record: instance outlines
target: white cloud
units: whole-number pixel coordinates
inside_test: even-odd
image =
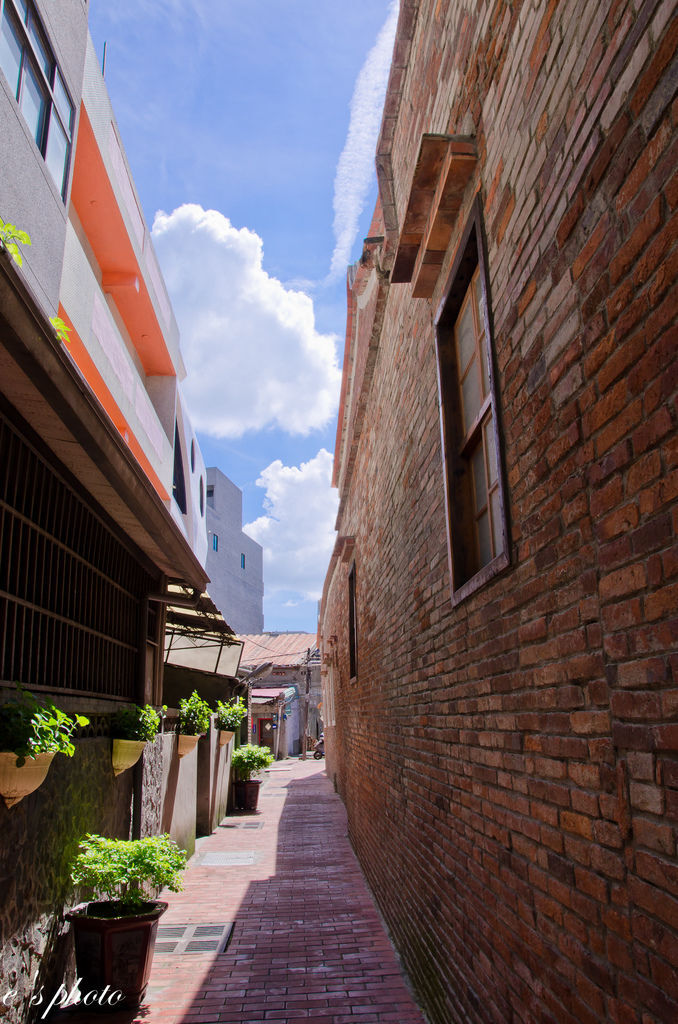
[[[297,467],[286,467],[278,458],[262,471],[256,485],[267,489],[264,504],[266,514],[243,527],[244,531],[264,547],[264,577],[267,596],[278,593],[291,594],[286,605],[299,600],[319,600],[335,537],[334,528],[338,505],[337,492],[331,488],[333,456],[322,448],[315,457]]]
[[[182,388],[189,406],[194,427],[214,437],[241,437],[246,431],[276,427],[291,434],[304,435],[326,426],[337,411],[341,375],[337,363],[336,336],[317,333],[315,328],[313,302],[306,294],[287,288],[263,269],[263,240],[248,228],[236,229],[222,213],[186,203],[169,214],[157,212],[153,227],[153,239],[181,331],[182,350],[189,374]]]
[[[374,176],[374,159],[392,56],[399,9],[399,0],[391,0],[388,16],[357,78],[351,102],[351,114],[346,142],[338,162],[334,189],[334,224],[335,246],[331,261],[330,278],[339,276],[345,272],[357,234],[359,219]]]

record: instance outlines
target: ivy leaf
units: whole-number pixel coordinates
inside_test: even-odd
[[[70,344],[69,333],[73,330],[60,317],[56,316],[50,318],[50,322],[54,327],[57,337],[65,344]]]

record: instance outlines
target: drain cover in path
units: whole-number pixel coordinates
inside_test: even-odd
[[[201,855],[199,860],[200,866],[229,866],[248,865],[257,863],[260,858],[260,853],[253,851],[213,852]]]
[[[233,929],[233,922],[198,925],[158,925],[155,951],[160,954],[218,954],[223,953],[230,939]]]
[[[253,821],[246,820],[244,821],[223,822],[218,826],[221,828],[234,828],[257,829],[261,829],[263,826],[263,821],[251,820]]]

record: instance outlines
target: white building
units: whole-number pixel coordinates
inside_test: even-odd
[[[210,578],[209,595],[231,627],[238,633],[262,633],[264,628],[263,605],[263,548],[242,531],[242,491],[216,467],[207,468],[207,515],[208,547],[206,568]]]

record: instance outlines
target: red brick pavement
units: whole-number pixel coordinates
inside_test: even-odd
[[[324,761],[282,761],[264,776],[257,814],[229,815],[214,833],[202,841],[185,874],[183,893],[163,895],[170,908],[161,920],[162,926],[235,922],[232,939],[222,955],[156,952],[145,1004],[136,1012],[110,1012],[94,1015],[82,1009],[60,1011],[55,1018],[59,1024],[87,1024],[104,1019],[107,1024],[257,1024],[311,1021],[323,1024],[423,1024],[347,838],[345,810],[324,773]],[[236,865],[201,865],[202,859],[217,860],[219,854],[242,861]]]

